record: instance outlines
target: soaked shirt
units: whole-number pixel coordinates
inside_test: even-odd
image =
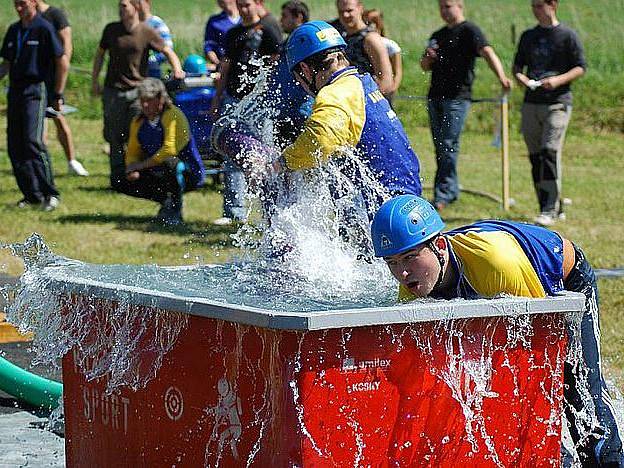
[[[383,186],[393,194],[409,194],[420,195],[422,191],[420,180],[418,157],[411,147],[403,126],[369,74],[359,75],[355,67],[348,67],[335,73],[327,84],[319,91],[314,103],[311,116],[305,123],[303,132],[292,145],[285,149],[283,154],[288,167],[293,170],[309,169],[317,166],[332,157],[339,156],[344,148],[355,148],[364,163]]]
[[[152,158],[159,164],[163,164],[169,158],[176,157],[183,161],[192,175],[192,184],[196,187],[202,185],[205,177],[205,170],[198,150],[190,130],[188,121],[180,109],[173,106],[166,109],[156,122],[150,122],[143,116],[136,117],[131,123],[127,150],[125,156],[126,165]]]
[[[541,298],[563,290],[563,240],[557,233],[535,225],[508,221],[486,220],[452,230],[444,234],[450,244],[451,264],[458,273],[458,281],[448,298],[460,297],[466,299],[491,298],[503,293],[515,296]],[[416,297],[401,285],[398,297],[402,300],[412,300]]]

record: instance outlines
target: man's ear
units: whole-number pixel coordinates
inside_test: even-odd
[[[447,249],[447,241],[445,237],[443,236],[438,236],[434,242],[435,245],[438,250],[443,251]]]

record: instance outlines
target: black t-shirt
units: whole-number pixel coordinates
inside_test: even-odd
[[[253,91],[254,81],[263,66],[267,64],[267,57],[279,53],[282,40],[282,34],[275,20],[265,16],[259,22],[248,26],[238,25],[229,30],[225,38],[225,56],[231,61],[226,85],[226,89],[229,95],[237,99],[241,99]]]
[[[46,81],[51,74],[56,59],[64,54],[63,48],[52,25],[43,19],[41,15],[36,15],[31,24],[26,28],[22,27],[21,22],[13,23],[9,28],[4,38],[0,53],[0,57],[10,62],[10,86],[22,86]]]
[[[65,28],[71,26],[63,10],[52,6],[50,6],[46,11],[41,13],[42,17],[47,21],[51,23],[57,32]]]
[[[489,45],[485,36],[477,25],[468,21],[465,21],[453,27],[446,26],[433,33],[429,40],[429,46],[437,49],[438,59],[432,64],[432,75],[429,93],[429,98],[462,99],[470,99],[472,85],[475,76],[474,72],[475,60],[479,55],[479,51],[484,47]]]
[[[525,74],[531,79],[538,80],[550,76],[559,75],[579,66],[585,69],[587,65],[584,56],[582,45],[576,33],[572,29],[562,24],[553,27],[545,28],[538,25],[534,28],[526,31],[522,34],[514,60],[514,67],[521,70],[527,69]],[[544,104],[562,103],[567,104],[572,104],[572,96],[569,83],[552,90],[546,90],[540,87],[533,91],[527,88],[525,94],[525,102]]]

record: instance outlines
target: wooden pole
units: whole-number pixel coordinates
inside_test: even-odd
[[[510,177],[509,154],[509,110],[508,93],[504,93],[501,99],[501,148],[502,170],[502,198],[504,211],[509,211],[510,207]]]

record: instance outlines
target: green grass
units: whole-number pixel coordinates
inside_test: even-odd
[[[575,107],[582,110],[573,117],[570,131],[582,129],[624,131],[624,85],[622,81],[624,48],[621,38],[624,31],[621,19],[624,15],[624,2],[609,0],[576,0],[563,2],[560,11],[559,18],[577,30],[585,46],[589,66],[588,73],[574,85]],[[384,11],[389,35],[400,43],[404,50],[405,78],[401,94],[426,95],[429,77],[420,70],[418,63],[423,47],[431,32],[442,25],[435,0],[391,0],[386,2],[368,0],[364,3],[368,8],[377,7]],[[516,29],[516,40],[522,31],[536,24],[530,9],[530,0],[467,0],[467,17],[479,23],[509,71],[515,49],[512,39],[512,26]],[[74,30],[75,53],[73,64],[82,69],[90,70],[93,55],[105,24],[117,19],[116,0],[61,0],[53,2],[67,11]],[[201,52],[205,19],[217,10],[214,0],[178,0],[174,1],[154,0],[154,12],[165,19],[173,32],[176,48],[181,58],[191,52]],[[99,101],[88,98],[89,76],[73,75],[68,88],[68,100],[79,105],[83,117],[99,119]],[[475,97],[494,97],[500,92],[497,82],[483,61],[479,60],[475,90]],[[316,19],[328,19],[337,16],[333,0],[309,0],[312,16]],[[487,129],[490,111],[486,106],[477,106],[468,127],[482,131]],[[16,16],[11,2],[1,2],[0,7],[0,36]],[[272,0],[265,2],[278,17],[281,0]],[[511,101],[516,105],[521,102],[522,92],[515,90]],[[421,125],[426,125],[426,113],[420,112],[414,116]],[[518,113],[512,115],[513,124],[517,125]]]
[[[59,187],[62,193],[62,206],[52,213],[18,210],[12,206],[20,198],[8,161],[4,136],[0,137],[0,241],[21,242],[33,231],[43,234],[56,253],[89,262],[120,263],[191,264],[225,261],[232,252],[229,228],[215,228],[209,221],[220,216],[221,198],[213,186],[185,196],[185,227],[171,230],[156,229],[149,221],[158,208],[154,203],[117,195],[107,190],[108,162],[101,150],[102,144],[99,101],[88,96],[89,76],[72,73],[67,93],[71,104],[77,105],[81,111],[71,119],[79,155],[93,176],[85,179],[66,176],[66,164],[56,143],[50,144]],[[587,51],[590,72],[575,85],[575,107],[564,153],[564,196],[574,199],[567,211],[568,221],[557,226],[558,231],[583,246],[594,266],[604,268],[624,266],[622,204],[624,197],[624,160],[622,156],[624,122],[622,44],[624,2],[608,0],[578,0],[562,3],[561,18],[578,31]],[[434,0],[393,0],[389,2],[366,2],[367,7],[383,8],[390,35],[403,45],[406,74],[402,94],[425,95],[429,78],[418,69],[418,57],[429,34],[441,25]],[[516,203],[511,213],[504,213],[495,202],[465,192],[459,202],[444,213],[449,227],[488,217],[506,217],[527,221],[537,213],[525,148],[518,131],[520,91],[514,91],[511,109],[511,191]],[[500,158],[497,150],[490,145],[497,109],[490,104],[474,104],[465,132],[459,171],[464,188],[500,194]],[[534,23],[527,0],[468,0],[468,16],[482,26],[505,63],[510,64],[514,51],[510,31],[514,23],[518,34]],[[75,63],[88,68],[104,24],[116,18],[115,1],[67,0],[55,3],[65,7],[73,24],[76,47]],[[624,341],[619,327],[623,318],[624,280],[601,280],[603,353],[608,370],[623,384],[624,380]],[[155,12],[166,19],[174,33],[179,54],[200,50],[205,20],[214,10],[212,1],[177,0],[173,2],[155,1]],[[399,101],[397,108],[421,160],[425,186],[431,186],[434,167],[433,153],[422,101]],[[498,91],[493,75],[480,63],[474,96],[494,96]],[[333,1],[309,2],[315,18],[335,17]],[[18,274],[22,266],[3,250],[0,254],[0,269],[9,274]],[[9,1],[0,3],[0,34],[15,17]],[[4,97],[0,95],[0,134],[5,135]],[[269,5],[277,13],[280,2],[270,0]]]

